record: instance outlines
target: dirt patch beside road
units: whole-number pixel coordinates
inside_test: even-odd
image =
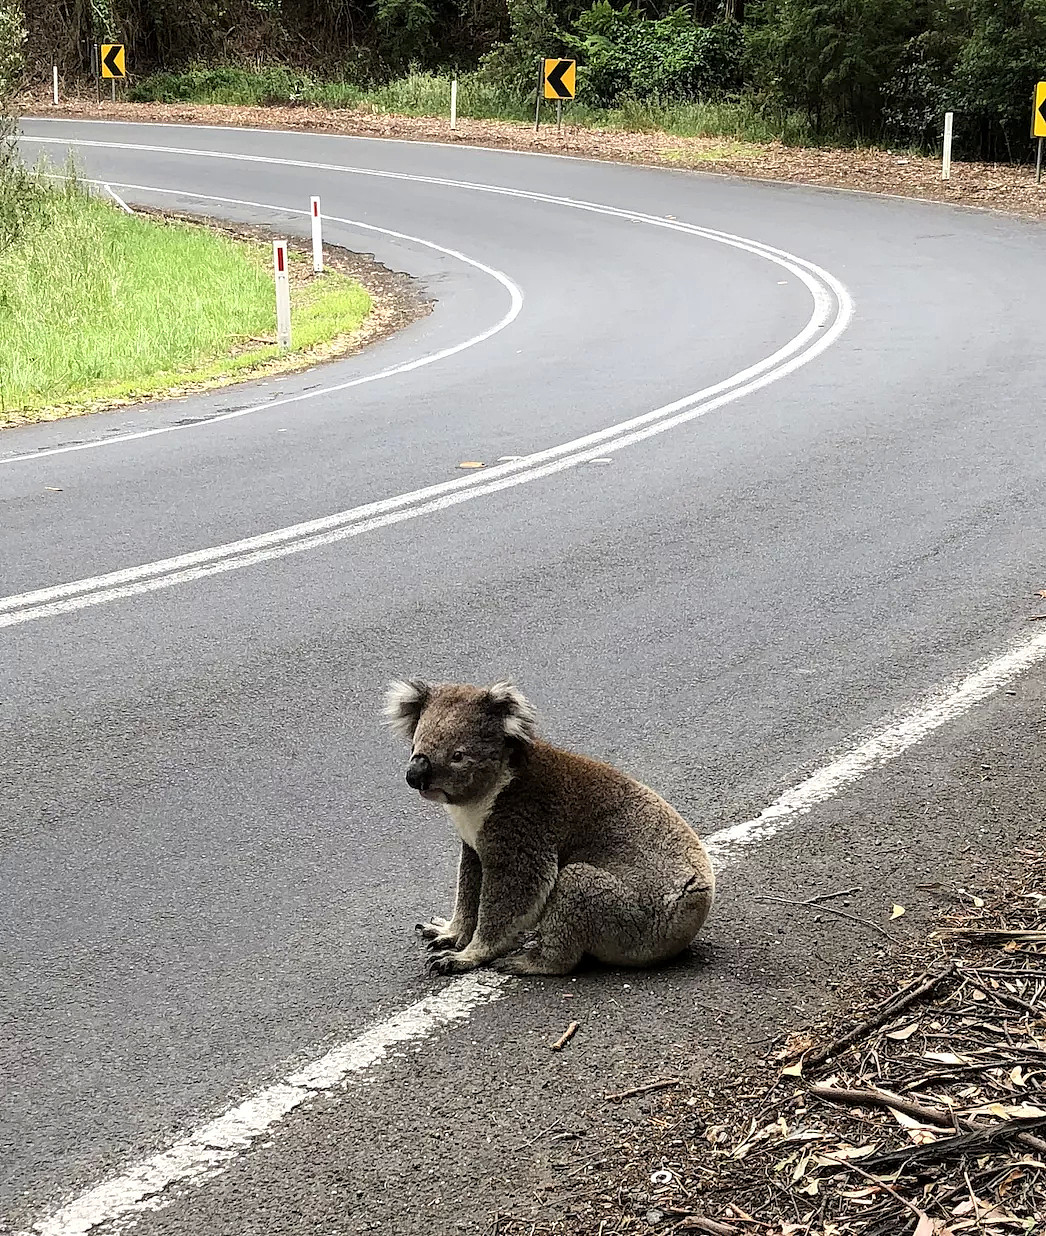
[[[1023,848],[987,889],[954,888],[937,929],[873,978],[850,1015],[794,1031],[744,1074],[707,1091],[673,1078],[651,1080],[647,1093],[659,1094],[655,1109],[607,1159],[576,1181],[563,1219],[507,1218],[496,1226],[501,1236],[587,1236],[666,1229],[735,1236],[759,1231],[771,1236],[878,1236],[915,1231],[916,1236],[1000,1235],[1042,1232],[1046,1193],[1046,853]],[[809,909],[830,913],[831,893]],[[641,1086],[622,1098],[635,1101],[644,1092]]]

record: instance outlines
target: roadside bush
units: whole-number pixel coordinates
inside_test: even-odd
[[[538,61],[541,57],[572,54],[571,38],[559,25],[548,0],[507,0],[508,38],[498,42],[481,58],[478,73],[480,80],[494,87],[508,90],[521,98],[535,91]]]
[[[741,88],[744,38],[742,27],[736,22],[723,22],[710,26],[697,25],[688,8],[679,8],[656,20],[646,19],[635,3],[616,8],[607,0],[598,0],[575,20],[577,35],[572,41],[583,66],[582,88],[584,100],[595,106],[613,106],[622,96],[640,101],[655,100],[667,103],[716,99],[734,94]]]
[[[23,68],[23,46],[26,36],[20,9],[13,0],[0,0],[0,252],[16,239],[27,211],[31,206],[31,195],[27,180],[15,163],[14,137],[17,123],[16,97],[21,85]]]
[[[748,67],[755,86],[780,105],[805,109],[817,132],[877,137],[882,130],[883,88],[899,70],[907,43],[919,33],[919,7],[906,0],[764,0],[746,10],[753,24],[748,37]]]
[[[256,67],[193,65],[183,73],[157,73],[132,87],[128,96],[132,101],[149,102],[203,102],[234,105],[276,105],[294,102],[316,91],[317,84],[309,74],[285,67],[260,65]]]
[[[960,112],[976,152],[983,158],[1025,159],[1029,152],[1031,93],[1036,81],[1046,75],[1046,0],[971,0],[971,31],[959,52],[952,77],[951,93],[955,109]]]

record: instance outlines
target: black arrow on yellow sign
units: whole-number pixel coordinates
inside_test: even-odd
[[[102,44],[102,78],[121,79],[126,76],[125,61],[125,50],[124,45],[114,44]]]
[[[575,96],[576,68],[576,61],[566,59],[545,59],[544,64],[544,93],[546,98],[555,99],[571,99]]]
[[[1032,132],[1033,137],[1046,136],[1046,82],[1039,82],[1036,87],[1034,99],[1034,108]]]

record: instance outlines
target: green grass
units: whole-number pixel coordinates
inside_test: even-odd
[[[337,108],[365,107],[377,112],[413,116],[449,116],[450,76],[415,71],[384,85],[365,88],[346,80],[322,80],[308,73],[280,67],[198,66],[178,74],[166,73],[146,78],[129,92],[132,101],[179,102],[243,105],[299,104]],[[712,137],[751,142],[782,140],[790,144],[814,144],[815,138],[806,119],[795,113],[768,110],[749,97],[734,101],[666,104],[625,100],[617,108],[595,108],[578,101],[567,106],[568,123],[636,132],[660,132],[683,137]],[[527,99],[474,73],[459,77],[458,112],[462,118],[526,121],[533,118],[533,91]]]
[[[212,383],[284,356],[274,342],[274,301],[270,247],[228,238],[198,225],[162,223],[141,215],[128,215],[72,185],[44,189],[38,181],[22,191],[26,201],[19,238],[2,253],[4,280],[0,288],[0,424],[24,418],[41,409],[149,395],[190,384]],[[312,268],[307,258],[292,253],[292,338],[295,354],[356,330],[371,308],[368,292],[347,277],[329,270],[322,279],[295,279],[295,272]]]

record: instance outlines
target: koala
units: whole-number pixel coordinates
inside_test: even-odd
[[[565,975],[587,955],[613,966],[646,967],[683,952],[702,927],[713,903],[715,879],[707,853],[690,825],[654,791],[604,763],[551,746],[537,737],[535,709],[510,681],[484,689],[462,684],[435,684],[413,679],[389,684],[384,713],[393,730],[413,745],[405,780],[424,800],[441,803],[462,843],[453,917],[434,919],[416,928],[431,948],[429,970],[442,974],[462,973],[484,966],[519,975]]]

